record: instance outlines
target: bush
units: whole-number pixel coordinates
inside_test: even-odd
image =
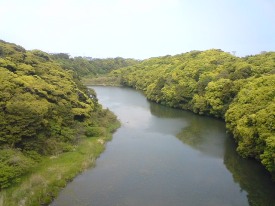
[[[4,149],[0,151],[0,190],[4,188],[6,188],[12,185],[12,184],[20,182],[20,177],[24,174],[28,173],[32,168],[34,165],[34,161],[31,159],[23,155],[23,153],[17,150],[9,149]]]
[[[86,130],[85,135],[88,137],[94,137],[105,136],[106,134],[106,129],[103,127],[88,127]]]

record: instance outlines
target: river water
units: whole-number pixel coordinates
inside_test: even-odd
[[[113,140],[107,143],[105,152],[98,158],[95,168],[90,169],[78,176],[62,190],[60,194],[50,206],[188,206],[270,206],[275,205],[275,184],[271,182],[269,174],[257,162],[240,158],[236,153],[233,139],[226,134],[224,122],[207,117],[198,116],[190,112],[169,108],[147,101],[143,94],[130,88],[104,87],[93,87],[101,104],[115,113],[123,125],[113,134]]]

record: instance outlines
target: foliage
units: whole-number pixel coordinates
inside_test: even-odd
[[[268,75],[258,78],[252,79],[241,89],[236,98],[230,106],[226,114],[226,120],[228,129],[233,132],[234,136],[238,142],[238,146],[237,150],[243,157],[254,157],[260,160],[271,173],[275,171],[275,95],[275,74],[272,75]]]
[[[86,130],[85,135],[88,137],[97,137],[104,136],[106,132],[104,127],[88,127]]]
[[[85,119],[89,119],[91,111],[94,109],[94,102],[89,98],[87,93],[79,88],[75,82],[70,72],[66,72],[50,59],[47,53],[36,51],[25,52],[20,56],[25,56],[26,61],[23,59],[20,60],[11,56],[7,56],[2,53],[2,57],[0,63],[0,71],[1,75],[0,80],[0,114],[0,133],[1,137],[0,142],[0,147],[16,148],[20,148],[24,150],[35,150],[42,154],[44,150],[44,146],[49,140],[53,141],[72,142],[74,138],[70,128],[73,128],[75,121],[85,121]],[[15,50],[14,54],[20,53]],[[3,44],[8,48],[8,44]],[[37,62],[34,64],[31,62]]]
[[[69,54],[62,53],[58,53],[56,54],[52,54],[51,57],[59,63],[64,69],[68,69],[73,71],[82,77],[85,76],[90,76],[94,77],[99,75],[101,74],[105,74],[111,71],[116,69],[133,65],[134,65],[140,62],[139,61],[134,59],[125,59],[120,57],[112,58],[100,59],[96,58],[84,57],[78,57],[70,58]]]
[[[20,182],[21,176],[27,174],[32,168],[32,162],[36,162],[40,160],[42,155],[58,155],[64,152],[72,151],[74,147],[81,141],[81,136],[85,135],[86,128],[97,127],[102,129],[94,132],[97,135],[103,135],[104,121],[101,125],[100,121],[108,118],[106,113],[102,108],[98,103],[94,91],[90,90],[83,86],[78,77],[73,71],[62,68],[59,63],[53,59],[51,55],[39,50],[27,51],[20,46],[2,41],[0,41],[0,153],[0,190],[16,183]],[[114,117],[111,121],[117,121]]]
[[[12,184],[20,182],[21,179],[20,179],[22,175],[27,173],[32,169],[34,162],[32,159],[26,157],[18,150],[7,149],[3,149],[1,150],[0,151],[0,190],[7,187],[11,186]]]
[[[261,161],[271,173],[275,173],[275,134],[274,125],[275,119],[274,114],[275,108],[274,104],[275,72],[275,52],[269,52],[262,54],[240,58],[234,56],[220,50],[212,49],[205,51],[193,51],[178,55],[152,58],[143,61],[139,64],[113,71],[109,74],[109,78],[116,78],[120,81],[122,85],[130,86],[143,91],[148,99],[155,102],[172,107],[187,109],[199,114],[212,116],[226,120],[228,131],[232,132],[238,144],[238,151],[242,156],[255,158]]]
[[[39,205],[49,205],[53,199],[57,196],[60,190],[78,174],[90,167],[95,165],[95,160],[105,148],[104,143],[111,138],[111,132],[119,126],[119,122],[113,120],[117,118],[108,111],[100,114],[93,111],[93,116],[97,118],[99,124],[104,118],[106,125],[106,135],[99,138],[86,138],[77,145],[76,145],[72,151],[49,157],[45,156],[41,157],[39,163],[35,163],[35,168],[29,173],[27,173],[23,179],[18,184],[14,184],[10,187],[1,191],[0,192],[0,205],[7,205],[11,206],[26,205],[34,206]]]

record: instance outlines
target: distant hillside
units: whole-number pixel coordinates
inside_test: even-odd
[[[60,53],[56,54],[52,54],[51,57],[53,59],[60,63],[61,67],[65,69],[69,69],[75,71],[79,76],[84,77],[82,76],[88,77],[86,76],[93,77],[101,74],[105,74],[110,72],[113,70],[137,64],[141,61],[133,59],[126,59],[119,57],[115,58],[97,59],[99,58],[78,57],[71,58],[68,54],[63,53]]]

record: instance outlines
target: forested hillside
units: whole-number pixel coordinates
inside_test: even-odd
[[[233,134],[238,144],[237,151],[244,157],[253,157],[260,161],[271,173],[275,174],[275,52],[268,52],[253,56],[249,56],[244,58],[239,58],[223,51],[214,49],[205,51],[193,51],[179,55],[173,56],[167,56],[147,59],[136,65],[121,69],[112,71],[110,78],[116,78],[120,80],[121,84],[143,90],[148,99],[167,106],[189,110],[202,115],[214,116],[225,120],[229,132]]]
[[[81,77],[93,77],[111,72],[113,70],[125,67],[134,65],[139,63],[140,61],[133,59],[125,59],[120,57],[114,58],[108,58],[104,59],[92,58],[78,57],[70,58],[69,54],[62,53],[59,53],[55,54],[51,54],[51,58],[57,61],[63,68],[74,71],[75,72]]]
[[[44,156],[53,155],[58,155],[64,152],[74,151],[76,146],[86,137],[97,136],[102,136],[108,126],[108,122],[115,121],[115,117],[107,111],[103,110],[99,104],[93,91],[88,91],[81,83],[73,71],[64,69],[46,53],[38,50],[28,51],[17,45],[0,41],[0,190],[20,182],[22,179],[21,177],[31,171],[34,166],[39,163],[40,159]]]

